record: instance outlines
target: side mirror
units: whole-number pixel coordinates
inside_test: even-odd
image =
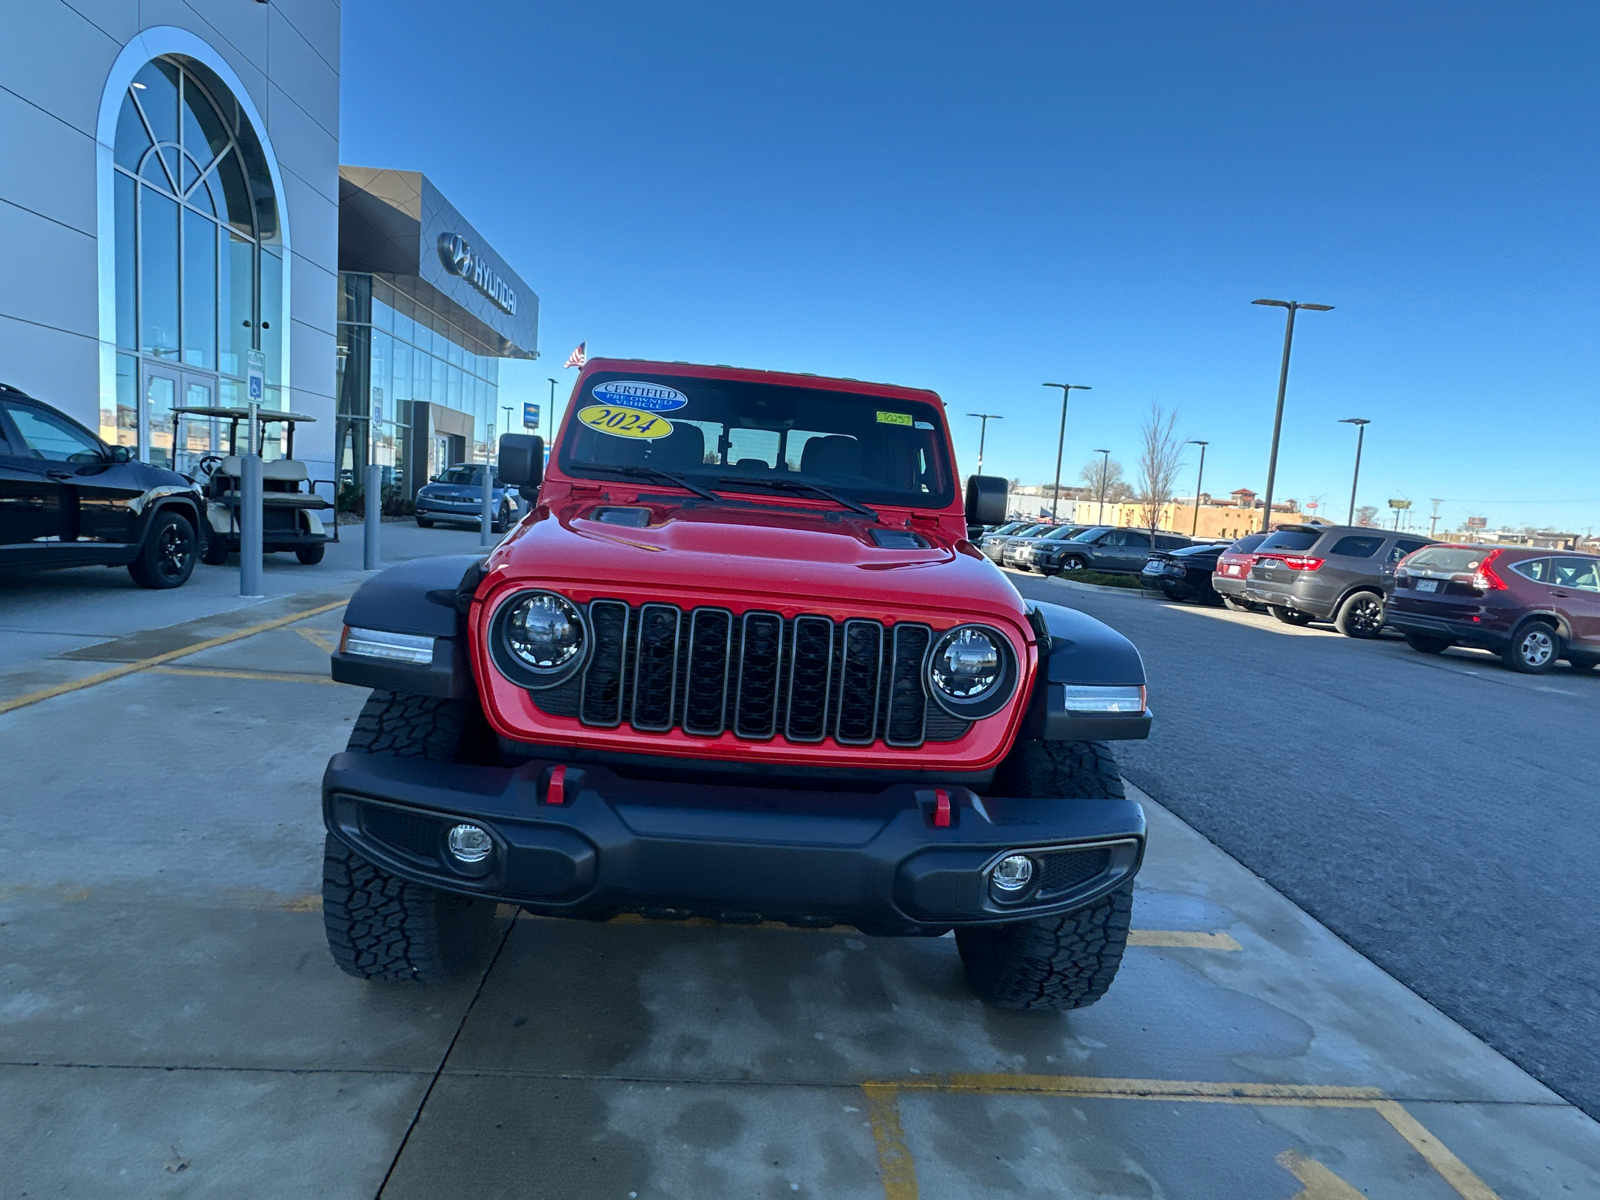
[[[969,526],[999,525],[1005,521],[1009,483],[1004,477],[974,475],[968,477],[965,507],[965,518]]]
[[[114,464],[126,463],[132,461],[132,451],[125,445],[109,446],[109,461]]]
[[[534,502],[537,490],[542,482],[544,459],[544,441],[539,435],[505,434],[499,440],[497,471],[500,480],[505,486],[517,488],[524,499]]]

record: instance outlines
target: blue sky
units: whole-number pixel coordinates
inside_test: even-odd
[[[1600,208],[1600,9],[1590,4],[840,4],[555,4],[522,0],[344,0],[342,162],[423,170],[541,295],[541,360],[503,370],[503,402],[543,398],[576,341],[598,353],[804,370],[932,387],[948,401],[963,471],[975,465],[979,410],[1005,414],[990,426],[985,469],[1037,483],[1053,474],[1059,398],[1042,380],[1082,383],[1067,424],[1067,477],[1104,446],[1133,473],[1139,424],[1152,402],[1180,408],[1184,435],[1209,439],[1205,490],[1263,489],[1282,336],[1282,312],[1248,303],[1269,296],[1337,305],[1299,317],[1276,491],[1344,518],[1355,435],[1338,417],[1370,417],[1359,503],[1409,497],[1424,517],[1437,496],[1444,529],[1475,513],[1495,524],[1600,527],[1600,419],[1596,215]]]

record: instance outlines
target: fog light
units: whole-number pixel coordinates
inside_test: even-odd
[[[488,858],[493,849],[493,842],[487,831],[475,825],[469,824],[460,824],[453,827],[448,833],[447,844],[451,855],[461,862],[469,864],[481,863]]]
[[[1024,855],[1017,854],[1005,857],[994,867],[991,873],[992,884],[998,891],[1014,895],[1023,891],[1031,884],[1034,874],[1034,865],[1031,859]]]

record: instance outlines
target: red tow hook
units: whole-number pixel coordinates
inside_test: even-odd
[[[915,794],[916,801],[933,828],[951,828],[956,818],[949,791],[943,787],[934,789],[918,790]]]
[[[565,764],[553,766],[545,797],[545,804],[561,806],[567,801],[565,793],[567,768]]]

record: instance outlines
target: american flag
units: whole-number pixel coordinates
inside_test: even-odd
[[[564,364],[564,368],[582,368],[586,362],[586,341],[580,343],[572,352]]]

